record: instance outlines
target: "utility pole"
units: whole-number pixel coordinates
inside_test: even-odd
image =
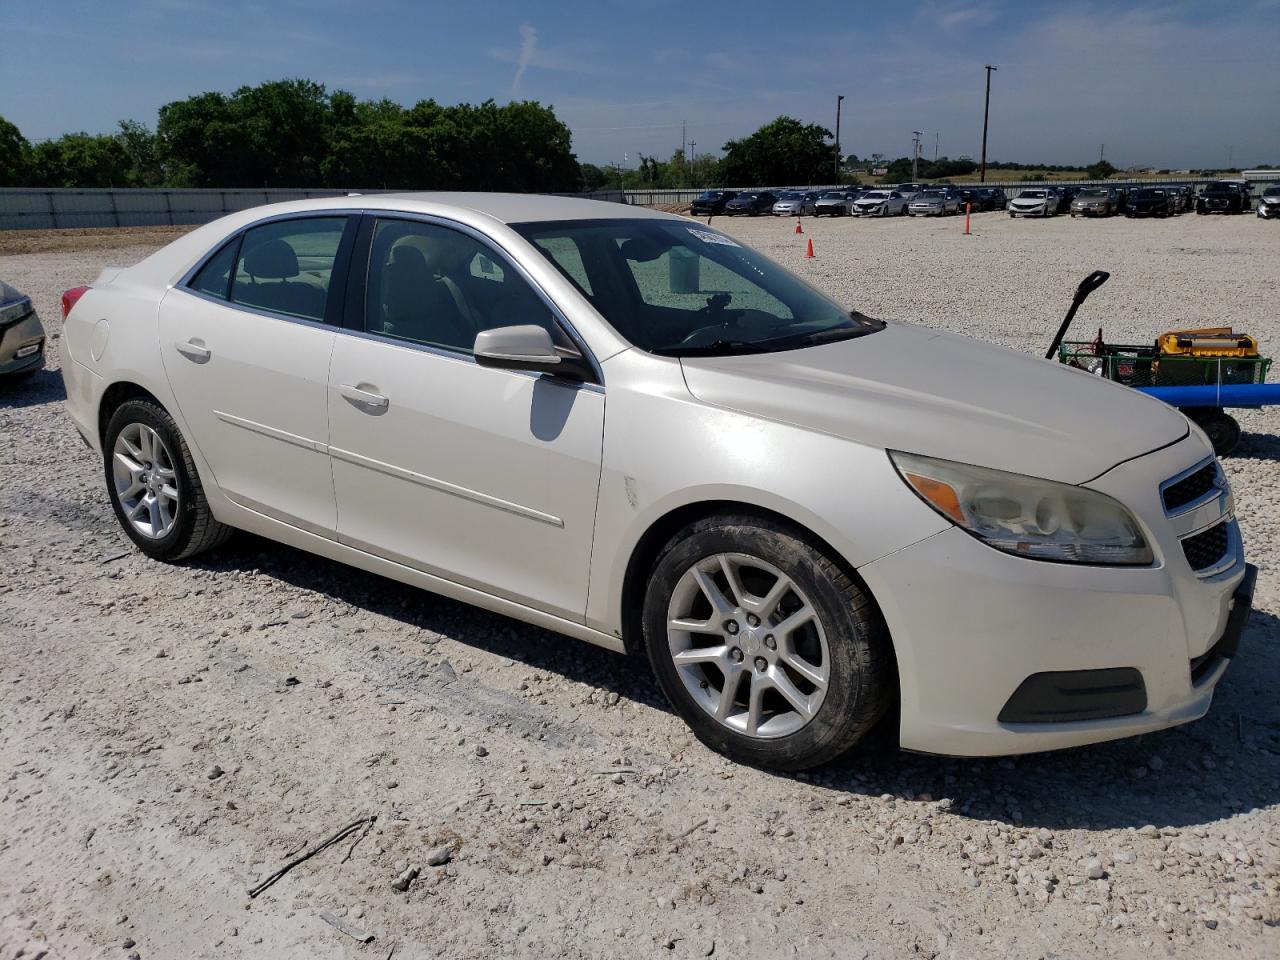
[[[935,148],[934,161],[936,162],[938,159],[939,153],[940,133],[936,131],[935,134]]]
[[[694,187],[694,173],[696,161],[696,140],[690,141],[689,174],[690,185]]]
[[[686,121],[682,120],[682,145],[681,149],[682,157],[686,163],[688,158],[686,147]]]
[[[985,66],[986,72],[986,90],[984,110],[984,121],[981,154],[980,182],[985,182],[989,114],[991,73],[998,68],[989,64]]]
[[[1099,165],[1103,162],[1105,155],[1105,143],[1101,143],[1100,148]]]
[[[920,154],[920,150],[922,131],[913,131],[913,147],[912,170],[912,182],[918,181],[918,162]]]
[[[835,155],[834,164],[835,184],[839,184],[840,180],[841,153],[840,140],[841,112],[841,105],[845,95],[837,95],[837,109],[836,118],[834,151]]]

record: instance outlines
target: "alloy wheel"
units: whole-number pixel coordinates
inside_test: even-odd
[[[707,556],[690,567],[677,582],[668,606],[667,633],[670,655],[683,685],[698,705],[724,727],[751,738],[770,739],[792,735],[814,719],[827,694],[831,663],[827,637],[815,607],[790,577],[765,561],[738,552]]]
[[[128,522],[140,534],[151,539],[161,539],[171,532],[178,520],[180,503],[173,455],[158,433],[146,424],[134,422],[126,425],[117,435],[112,452],[112,471],[116,497]]]

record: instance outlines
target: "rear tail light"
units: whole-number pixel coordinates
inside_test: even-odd
[[[62,316],[64,321],[80,298],[88,291],[89,286],[79,286],[64,291],[61,296],[61,306]]]

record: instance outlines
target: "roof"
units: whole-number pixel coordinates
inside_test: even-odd
[[[585,219],[649,218],[662,219],[682,219],[649,208],[575,197],[563,197],[548,195],[487,192],[416,192],[409,193],[375,194],[349,198],[354,206],[379,207],[436,212],[435,208],[446,206],[465,209],[486,215],[504,223],[514,223]]]

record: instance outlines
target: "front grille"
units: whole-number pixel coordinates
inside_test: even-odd
[[[1207,569],[1221,561],[1229,548],[1229,522],[1222,522],[1211,528],[1181,541],[1184,553],[1192,569],[1196,571]]]
[[[1163,501],[1166,512],[1173,514],[1181,507],[1199,500],[1215,488],[1218,474],[1217,462],[1210,462],[1203,467],[1164,488],[1162,494]]]

